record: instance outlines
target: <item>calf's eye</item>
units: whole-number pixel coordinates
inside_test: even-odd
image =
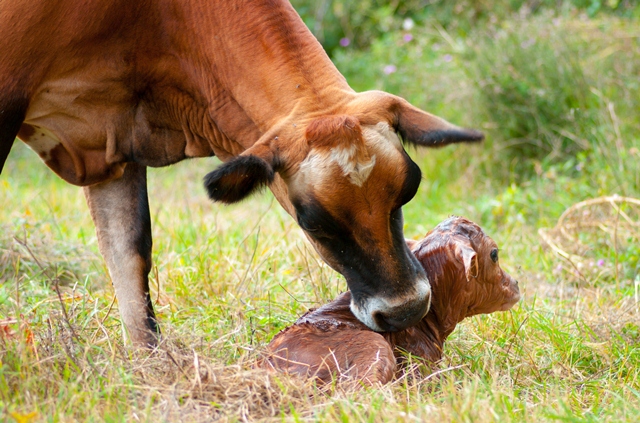
[[[490,256],[493,262],[496,263],[497,263],[498,259],[498,249],[494,249],[490,252]]]

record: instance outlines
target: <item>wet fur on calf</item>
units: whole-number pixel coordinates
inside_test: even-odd
[[[517,281],[500,268],[497,257],[497,245],[474,223],[461,217],[452,217],[443,222],[419,241],[407,241],[412,251],[425,269],[432,285],[433,297],[430,311],[418,324],[401,331],[376,333],[357,320],[350,310],[351,292],[345,292],[329,303],[302,316],[295,324],[279,333],[267,347],[267,355],[261,364],[281,371],[316,378],[322,382],[329,382],[334,378],[341,380],[357,380],[368,384],[390,382],[396,373],[398,363],[403,363],[406,352],[430,362],[441,360],[444,341],[464,318],[477,314],[510,309],[520,298]]]

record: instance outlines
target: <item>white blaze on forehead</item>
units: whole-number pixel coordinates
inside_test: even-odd
[[[371,153],[376,153],[382,155],[386,160],[394,156],[397,157],[403,150],[402,144],[399,137],[386,122],[380,122],[375,125],[363,125],[362,128],[363,137],[368,148]]]
[[[359,153],[356,145],[340,146],[327,150],[313,149],[300,165],[299,174],[306,182],[317,184],[336,176],[335,172],[336,166],[340,169],[343,176],[349,178],[350,182],[359,187],[363,185],[369,177],[376,163],[376,157],[380,156],[383,160],[396,160],[401,159],[402,145],[398,136],[387,123],[381,122],[375,125],[362,125],[362,132],[368,154]]]
[[[362,186],[369,176],[374,167],[376,157],[374,155],[367,159],[359,159],[357,148],[354,144],[345,148],[335,148],[331,150],[330,159],[338,165],[342,171],[344,175],[348,177],[352,183],[358,186]]]
[[[45,161],[47,161],[51,159],[50,153],[54,148],[60,144],[59,139],[50,131],[44,128],[38,127],[34,127],[35,132],[27,139],[23,141]]]
[[[342,176],[349,178],[350,182],[358,186],[362,186],[369,176],[374,167],[376,158],[374,155],[364,160],[358,157],[357,147],[353,144],[345,147],[340,146],[327,150],[312,150],[300,165],[299,173],[303,176],[306,181],[313,183],[325,181],[330,178],[335,176],[336,166],[341,172]]]

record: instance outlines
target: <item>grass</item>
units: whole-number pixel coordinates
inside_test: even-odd
[[[520,280],[525,298],[513,311],[470,319],[459,327],[447,343],[440,375],[425,380],[404,378],[390,386],[362,391],[319,393],[309,384],[251,368],[258,351],[277,331],[291,323],[309,307],[326,302],[346,286],[342,280],[319,261],[293,223],[266,193],[237,206],[222,208],[209,203],[200,185],[201,176],[215,164],[206,160],[150,171],[150,191],[154,213],[155,259],[153,295],[167,341],[152,358],[123,348],[117,309],[103,263],[97,251],[93,230],[80,190],[58,180],[21,145],[16,148],[3,178],[2,301],[0,312],[11,335],[1,337],[0,402],[4,417],[37,412],[37,421],[200,421],[208,417],[236,421],[265,418],[325,421],[380,421],[438,419],[457,421],[636,421],[640,416],[640,326],[632,282],[581,284],[555,272],[559,258],[543,250],[534,228],[516,218],[490,230],[503,249],[503,266]],[[407,206],[406,235],[417,237],[448,213],[464,214],[482,223],[484,196],[461,206],[455,193],[447,198],[432,180],[425,180],[417,199]],[[438,181],[446,180],[447,157],[465,152],[461,149],[417,155],[424,169],[441,159]],[[54,285],[59,284],[62,304]]]
[[[594,231],[580,235],[592,247],[580,262],[564,260],[539,237],[539,228],[553,228],[565,209],[587,198],[617,194],[640,198],[636,104],[637,37],[634,26],[615,18],[587,22],[558,48],[570,50],[590,47],[583,62],[538,76],[563,86],[547,96],[503,96],[498,88],[521,81],[534,85],[537,73],[522,68],[519,77],[486,66],[487,60],[518,60],[521,68],[526,66],[514,22],[501,28],[502,50],[468,40],[493,36],[482,29],[463,40],[434,25],[415,29],[412,43],[401,45],[403,33],[394,31],[374,42],[368,52],[346,51],[336,53],[335,60],[356,89],[382,88],[407,97],[416,104],[458,123],[483,127],[490,137],[484,145],[409,152],[423,169],[424,179],[416,198],[405,207],[405,235],[418,239],[449,214],[463,215],[479,223],[500,245],[502,266],[519,280],[524,299],[511,311],[468,319],[450,336],[436,374],[408,375],[387,386],[352,391],[338,386],[322,392],[310,383],[254,368],[260,349],[278,332],[311,307],[322,304],[346,288],[344,280],[320,261],[292,220],[267,192],[236,206],[215,206],[208,201],[200,180],[218,162],[204,159],[148,171],[155,243],[152,294],[165,339],[156,355],[140,354],[123,345],[117,306],[81,190],[61,181],[21,144],[15,144],[0,181],[0,420],[21,422],[122,421],[287,421],[626,422],[640,421],[640,276],[637,226],[621,234]],[[576,22],[545,23],[544,17],[523,23],[532,33],[539,29],[544,44],[533,49],[548,68],[554,44],[548,25],[558,25],[568,31]],[[514,138],[525,135],[548,143],[554,156],[504,150]],[[554,98],[584,101],[586,119],[570,119]],[[575,71],[583,75],[580,96],[574,96],[558,78]],[[556,130],[558,125],[587,141],[582,148]],[[520,126],[530,116],[558,119],[532,127]],[[525,101],[526,115],[509,116],[509,104]],[[589,61],[610,47],[624,56],[624,60],[611,56]],[[581,96],[593,87],[606,101]],[[394,63],[398,71],[387,76],[382,69]],[[539,110],[553,106],[559,117]],[[491,96],[481,90],[492,84]],[[491,101],[497,111],[485,111]],[[498,112],[510,118],[495,120]]]

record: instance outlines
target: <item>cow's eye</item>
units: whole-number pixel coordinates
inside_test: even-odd
[[[498,249],[496,248],[490,252],[490,256],[493,262],[496,263],[497,263],[498,259]]]
[[[327,238],[329,237],[322,225],[315,222],[310,221],[306,219],[302,219],[298,218],[298,223],[300,227],[314,238]]]
[[[305,220],[298,218],[298,223],[301,228],[307,232],[318,232],[320,229],[320,227],[315,225],[311,224]]]
[[[307,233],[315,238],[323,238],[330,237],[334,234],[344,233],[338,222],[325,210],[315,202],[310,202],[303,207],[301,204],[293,204],[296,210],[297,220],[300,227]]]

